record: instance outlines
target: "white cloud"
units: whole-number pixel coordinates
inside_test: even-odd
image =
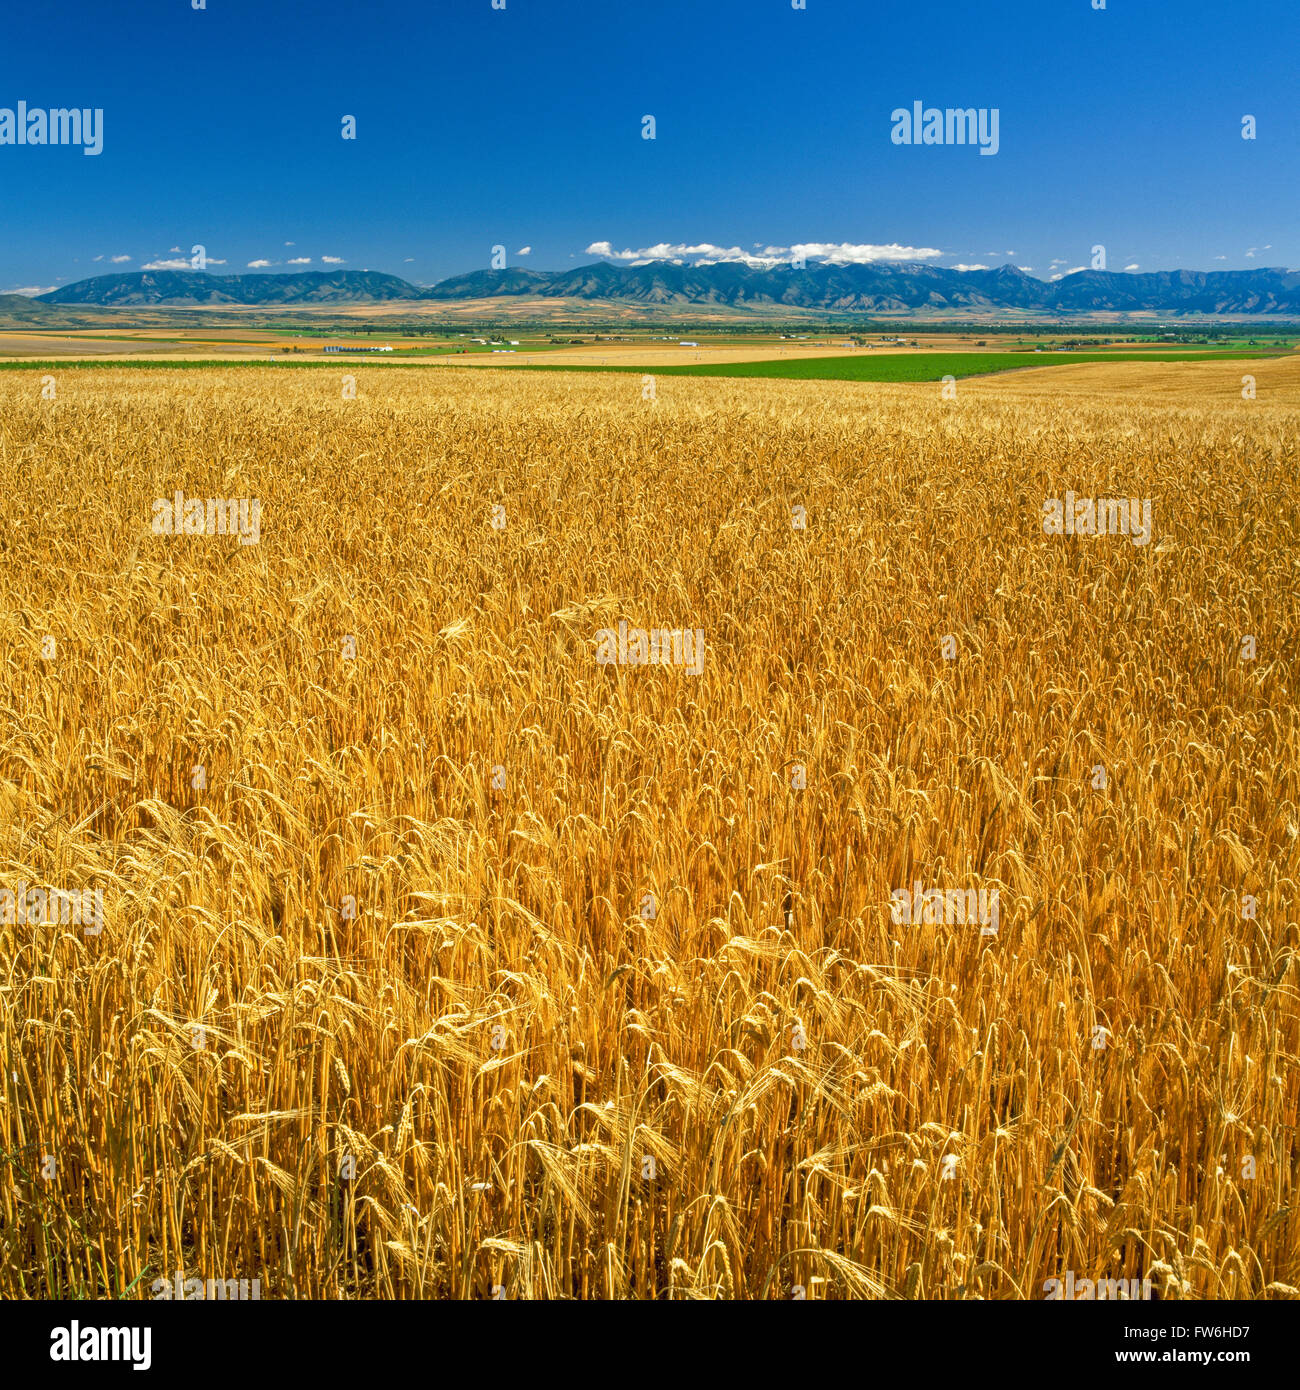
[[[133,259],[130,255],[123,254],[119,255],[114,255],[109,258],[112,264],[120,264],[128,262]]]
[[[1086,270],[1087,266],[1076,266],[1066,271],[1055,274],[1050,277],[1051,281],[1056,281],[1079,272]],[[1061,264],[1064,262],[1053,262],[1053,264]]]
[[[725,263],[741,263],[753,268],[769,268],[790,263],[795,256],[831,265],[895,263],[935,259],[944,253],[934,248],[905,247],[896,243],[884,245],[844,243],[802,243],[791,246],[767,246],[750,253],[736,246],[727,248],[710,243],[686,244],[659,243],[648,247],[615,251],[609,240],[589,244],[584,253],[634,266],[663,262],[704,266]]]
[[[266,259],[260,258],[247,263],[247,268],[252,269],[260,269],[269,267],[276,263]]]
[[[1223,261],[1227,259],[1226,255],[1217,255],[1212,258],[1218,261]]]
[[[404,263],[412,263],[416,259],[412,257],[404,258]]]
[[[1138,263],[1132,263],[1124,267],[1125,272],[1137,271],[1141,268]]]
[[[950,267],[950,269],[963,272],[985,270],[990,268],[984,264],[958,264]]]
[[[169,249],[171,253],[180,253],[182,249],[178,246],[175,246]]]
[[[311,263],[311,258],[307,257],[300,257],[296,258],[291,258],[285,263],[291,265],[307,265]]]
[[[519,249],[515,254],[521,256],[527,256],[532,254],[532,247],[530,246],[525,246]]]
[[[292,241],[287,241],[283,243],[285,247],[293,247],[297,244]]]
[[[145,271],[174,270],[186,270],[192,268],[189,260],[181,259],[164,260],[160,259],[143,264],[141,268]]]
[[[212,265],[224,265],[228,263],[224,258],[217,258],[207,257],[207,264]]]
[[[798,245],[789,249],[808,258],[821,260],[828,264],[847,264],[896,263],[936,259],[944,253],[935,248],[904,247],[896,243],[884,245],[833,243],[814,243]]]
[[[57,286],[42,287],[38,286],[28,286],[9,289],[1,293],[30,297],[52,292]]]
[[[344,258],[333,256],[325,255],[321,257],[322,262],[326,264],[341,264],[345,263]]]
[[[103,254],[93,256],[92,261],[97,262],[103,260]]]
[[[1022,272],[1029,273],[1033,272],[1034,267],[1030,266],[1023,266],[1023,265],[1016,268]]]

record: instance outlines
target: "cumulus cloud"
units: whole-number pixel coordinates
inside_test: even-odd
[[[744,264],[752,268],[770,269],[790,262],[797,257],[830,265],[840,265],[909,262],[939,258],[944,253],[934,248],[907,247],[894,243],[885,245],[842,243],[802,243],[789,246],[764,246],[748,251],[736,246],[724,247],[709,243],[660,243],[647,247],[617,251],[608,240],[589,244],[584,253],[633,266],[663,262],[701,266],[728,263]]]
[[[148,271],[173,270],[187,270],[192,268],[189,259],[160,259],[144,263],[141,270]]]
[[[884,245],[856,244],[815,243],[796,246],[790,249],[796,254],[823,261],[828,264],[846,264],[899,263],[940,258],[943,253],[937,248],[906,247],[895,243]]]
[[[325,255],[321,257],[322,262],[328,264],[341,264],[345,263],[344,258],[333,256]]]
[[[285,264],[292,265],[307,265],[311,263],[311,258],[307,257],[289,258]]]
[[[181,249],[179,246],[175,246],[169,249],[172,254],[181,253]]]
[[[1017,269],[1025,273],[1033,273],[1034,267],[1030,266],[1026,266],[1022,265],[1017,267]]]
[[[1138,271],[1140,267],[1138,263],[1132,263],[1123,267],[1126,272]]]
[[[247,268],[252,269],[258,269],[267,268],[278,263],[262,258],[251,261],[247,263]]]
[[[957,264],[949,268],[954,270],[964,272],[986,270],[991,268],[984,264]]]
[[[122,264],[131,261],[133,258],[129,255],[123,253],[118,255],[114,255],[109,258],[112,264]]]
[[[529,245],[519,249],[515,254],[521,256],[527,256],[532,254],[532,247]]]

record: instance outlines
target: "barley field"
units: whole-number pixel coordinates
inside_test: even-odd
[[[1120,365],[963,383],[950,401],[933,385],[663,379],[649,401],[638,377],[354,368],[355,400],[333,370],[88,371],[0,376],[0,887],[11,894],[0,930],[0,1298],[149,1297],[158,1278],[260,1279],[263,1298],[1039,1299],[1053,1277],[1150,1279],[1156,1298],[1296,1298],[1300,1279],[1297,1185],[1300,746],[1297,700],[1300,367],[1259,362],[1257,398],[1241,398],[1241,363]],[[1045,534],[1045,498],[1149,498],[1152,538]],[[154,533],[154,502],[185,497],[260,500],[260,537]],[[702,669],[598,660],[602,634],[620,626],[702,633]],[[997,891],[998,926],[895,919],[893,894],[914,886]],[[29,906],[43,893],[103,890],[98,929]]]

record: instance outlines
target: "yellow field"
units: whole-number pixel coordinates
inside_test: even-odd
[[[1017,370],[991,377],[967,378],[958,384],[962,399],[1016,399],[1037,414],[1045,403],[1069,401],[1071,408],[1088,403],[1115,405],[1131,415],[1145,414],[1150,407],[1180,406],[1210,409],[1210,420],[1231,420],[1253,440],[1256,424],[1268,419],[1286,419],[1279,411],[1294,413],[1300,406],[1300,356],[1191,362],[1127,362],[1082,364]],[[1246,377],[1254,383],[1255,400],[1243,400]],[[1204,414],[1187,417],[1187,428],[1201,424]]]
[[[938,387],[662,378],[647,402],[638,376],[382,371],[348,363],[358,398],[341,399],[341,371],[65,371],[47,401],[35,373],[0,373],[1,889],[103,890],[102,931],[41,919],[0,924],[0,1297],[151,1294],[155,1278],[260,1279],[264,1297],[1041,1298],[1050,1278],[1147,1278],[1160,1297],[1296,1297],[1300,804],[1297,680],[1300,368],[1260,362],[1258,400],[1240,399],[1241,363],[1061,369]],[[1044,534],[1042,505],[1067,494],[1152,500],[1152,540]],[[153,503],[186,496],[261,500],[260,539],[152,533]],[[598,663],[600,632],[620,625],[702,632],[703,669]],[[998,891],[999,925],[895,922],[890,894],[915,885]]]

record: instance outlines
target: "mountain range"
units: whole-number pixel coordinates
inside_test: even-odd
[[[1059,317],[1097,313],[1187,315],[1300,315],[1300,272],[1275,267],[1233,271],[1129,273],[1083,270],[1046,282],[1012,267],[961,271],[919,264],[827,265],[757,269],[735,263],[689,266],[660,262],[631,268],[599,262],[566,271],[479,270],[426,287],[377,271],[346,271],[218,275],[199,271],[146,271],[93,277],[36,297],[41,302],[56,305],[117,306],[349,305],[420,301],[459,301],[516,297],[618,301],[651,306],[712,306],[778,312],[783,308],[844,313],[1010,312]]]

